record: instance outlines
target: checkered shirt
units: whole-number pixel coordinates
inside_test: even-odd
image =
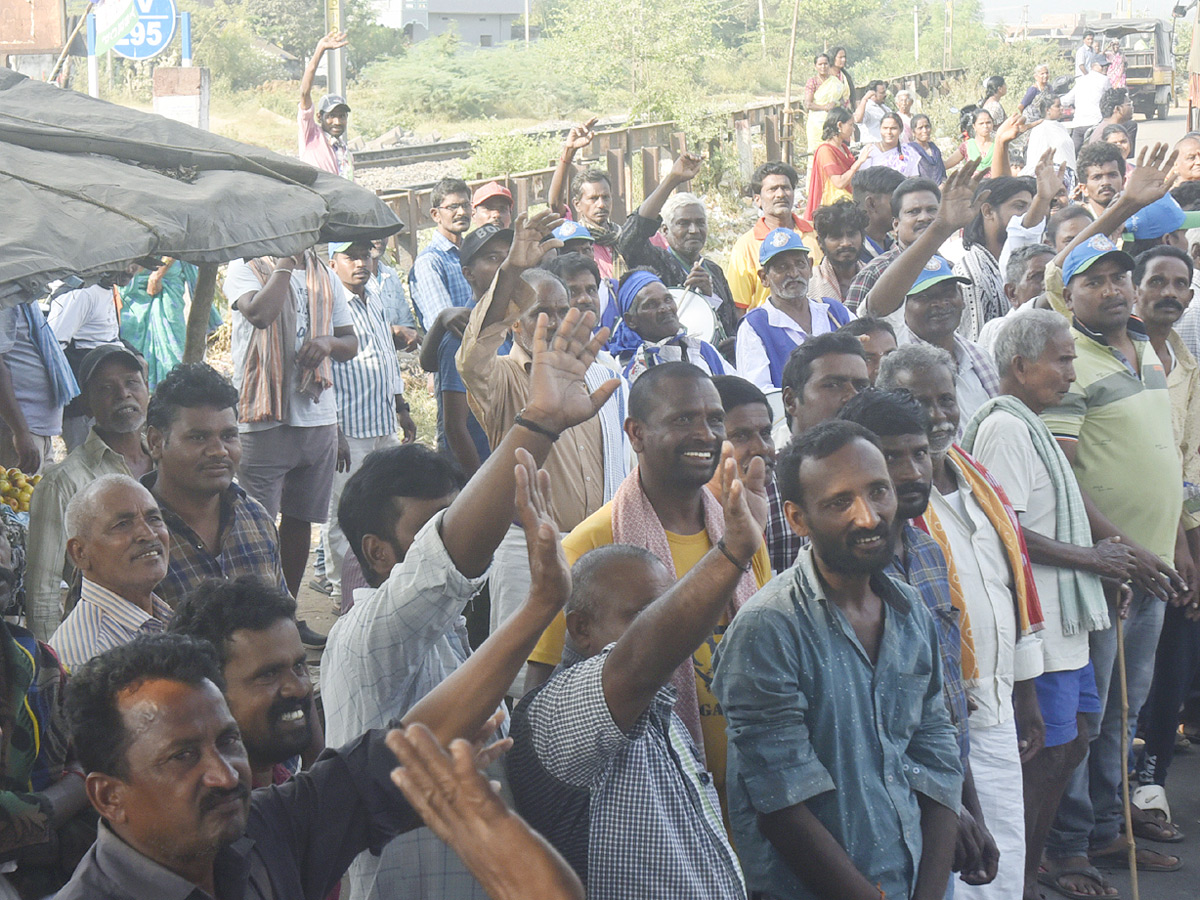
[[[739,864],[724,831],[716,790],[683,723],[674,713],[674,688],[663,687],[627,735],[614,723],[604,696],[602,673],[610,647],[590,659],[582,660],[568,648],[551,681],[521,701],[514,713],[512,732],[515,744],[507,759],[507,771],[518,811],[564,855],[586,885],[589,900],[644,900],[655,897],[677,900],[741,900],[747,893]]]
[[[156,593],[173,608],[187,595],[206,580],[235,578],[250,574],[289,594],[282,571],[276,525],[264,507],[236,484],[232,484],[221,496],[217,553],[210,551],[187,523],[158,497],[160,508],[170,534],[169,568],[166,576],[156,589]],[[153,491],[157,473],[151,473],[141,480],[145,486]]]
[[[947,562],[941,548],[932,537],[906,521],[901,534],[908,566],[904,566],[898,554],[885,571],[889,575],[908,584],[917,592],[934,619],[943,667],[943,691],[952,722],[955,726],[961,759],[966,762],[969,750],[967,693],[962,680],[960,614],[951,604]]]
[[[904,251],[897,242],[888,250],[877,256],[864,266],[855,277],[847,291],[844,300],[844,305],[852,312],[858,313],[861,307],[862,315],[867,313],[866,298],[887,267]]]
[[[769,515],[764,537],[767,546],[772,572],[777,575],[793,565],[800,550],[809,543],[807,539],[795,533],[789,525],[784,514],[784,502],[779,493],[777,482],[772,479],[767,488],[767,494],[769,505]]]
[[[431,327],[437,315],[446,308],[471,306],[474,298],[473,291],[462,273],[459,247],[438,231],[425,250],[418,255],[409,274],[409,295],[421,325],[426,331]]]
[[[442,512],[437,514],[419,531],[405,557],[380,588],[355,591],[355,605],[333,625],[322,660],[322,693],[326,719],[326,744],[331,747],[342,746],[369,729],[387,727],[465,662],[470,652],[462,610],[487,579],[487,573],[476,579],[465,578],[456,568],[441,539]],[[383,847],[381,854],[361,853],[349,868],[350,896],[357,900],[487,900],[487,894],[454,853],[426,827],[403,834]]]

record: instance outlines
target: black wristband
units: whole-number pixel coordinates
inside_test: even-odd
[[[524,415],[524,409],[514,417],[514,424],[547,438],[552,442],[556,442],[561,434],[554,431],[528,419]]]
[[[744,573],[748,573],[751,571],[753,560],[744,564],[740,563],[730,551],[723,538],[718,540],[716,547],[737,569]]]

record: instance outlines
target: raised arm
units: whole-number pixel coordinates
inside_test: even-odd
[[[518,447],[527,450],[539,466],[546,460],[553,440],[562,432],[594,416],[619,385],[618,379],[610,379],[594,393],[588,390],[584,374],[610,335],[605,327],[592,334],[595,315],[572,309],[563,319],[552,340],[548,339],[548,317],[540,314],[534,335],[529,397],[522,415],[526,424],[515,424],[445,513],[441,524],[443,544],[458,571],[468,578],[477,578],[487,569],[493,553],[512,521],[515,484],[514,467]]]
[[[637,212],[641,217],[652,220],[658,218],[666,201],[676,188],[694,178],[700,170],[703,161],[697,153],[684,152],[675,161],[669,173],[643,202]]]
[[[524,283],[522,277],[524,272],[539,265],[549,251],[563,246],[563,242],[551,236],[554,229],[560,226],[566,220],[550,208],[533,214],[523,213],[513,221],[513,239],[508,255],[499,268],[493,289],[494,300],[484,308],[479,328],[485,328],[503,321],[509,312],[509,300],[519,300],[525,292],[519,289]]]
[[[300,106],[304,111],[309,109],[313,106],[311,94],[316,71],[322,58],[327,50],[339,49],[348,45],[347,34],[333,29],[319,40],[313,54],[306,65],[301,82],[301,93]]]
[[[235,307],[255,329],[267,329],[281,313],[290,296],[289,285],[291,274],[295,269],[305,267],[304,253],[288,257],[280,257],[265,284],[257,291],[247,292],[234,299]]]
[[[547,203],[550,209],[560,215],[565,215],[569,208],[566,199],[566,193],[568,188],[572,163],[576,153],[590,145],[594,137],[594,127],[599,117],[593,117],[583,123],[572,127],[565,141],[549,187]]]
[[[605,698],[614,722],[623,732],[629,732],[660,689],[684,660],[688,659],[703,642],[710,638],[738,583],[762,542],[767,515],[764,468],[761,460],[753,461],[745,483],[739,477],[731,443],[722,445],[721,470],[722,501],[726,529],[722,544],[714,547],[666,593],[643,610],[617,642],[605,662],[602,677]]]
[[[1054,160],[1055,150],[1049,147],[1040,157],[1035,167],[1034,174],[1037,186],[1033,202],[1020,223],[1026,228],[1032,230],[1047,219],[1053,199],[1064,186],[1064,178],[1066,171],[1066,163],[1055,167]]]
[[[867,296],[866,303],[871,314],[880,317],[889,315],[901,306],[907,294],[925,265],[952,234],[972,221],[988,195],[985,191],[977,200],[973,200],[976,190],[987,173],[978,171],[978,161],[969,161],[963,168],[950,175],[943,188],[941,203],[936,217],[926,230],[886,268]]]

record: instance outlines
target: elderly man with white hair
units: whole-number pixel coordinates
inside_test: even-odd
[[[912,142],[913,136],[911,122],[914,111],[914,94],[905,88],[895,93],[894,98],[897,114],[902,118],[903,128],[900,138],[901,143]]]
[[[1069,462],[1039,415],[1044,410],[1061,404],[1075,378],[1075,345],[1066,319],[1054,311],[1033,309],[1004,323],[995,340],[995,358],[1001,378],[1001,394],[985,403],[965,427],[962,444],[1001,482],[1020,523],[1044,617],[1041,641],[1044,672],[1033,680],[1045,728],[1045,747],[1023,760],[1026,838],[1025,896],[1035,896],[1045,841],[1069,777],[1087,753],[1089,731],[1083,716],[1102,711],[1089,649],[1089,633],[1109,628],[1108,609],[1100,579],[1126,580],[1132,575],[1133,551],[1114,537],[1094,543],[1082,496]],[[1078,890],[1080,874],[1097,883],[1103,882],[1092,872],[1055,871],[1051,876],[1059,890]]]
[[[739,316],[725,273],[717,263],[702,256],[708,235],[707,215],[703,201],[693,193],[673,191],[697,175],[701,165],[700,156],[685,152],[675,161],[670,172],[625,223],[617,242],[617,249],[630,269],[642,266],[652,269],[668,288],[686,288],[703,297],[714,311],[718,328],[710,342],[718,346],[723,339],[733,337]]]
[[[54,632],[49,642],[67,668],[74,670],[98,654],[132,640],[140,634],[162,632],[172,615],[171,607],[153,593],[168,571],[169,533],[158,505],[150,491],[127,475],[111,474],[95,479],[73,496],[66,509],[67,552],[82,578],[80,600]]]

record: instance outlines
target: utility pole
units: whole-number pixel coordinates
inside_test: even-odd
[[[530,42],[530,0],[525,0],[524,5],[524,41],[526,50],[528,50]]]
[[[920,65],[919,42],[919,27],[918,8],[915,4],[913,7],[913,25],[914,47],[914,61],[915,67],[919,69]]]
[[[327,84],[326,89],[329,94],[345,96],[345,62],[344,49],[328,50],[325,55]],[[344,9],[341,0],[326,0],[325,6],[326,18],[326,29],[331,30],[335,29],[340,32],[345,30],[345,22]]]
[[[952,55],[953,14],[954,12],[953,0],[946,0],[944,20],[944,33],[942,71],[951,69]]]
[[[762,50],[764,57],[767,55],[767,40],[765,24],[765,19],[764,0],[758,0],[758,12],[759,26]]]

